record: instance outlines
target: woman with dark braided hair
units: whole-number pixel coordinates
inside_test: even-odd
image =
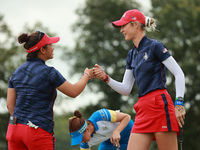
[[[76,84],[72,84],[65,79],[54,67],[50,67],[45,64],[46,61],[53,58],[53,54],[54,48],[52,44],[58,42],[60,38],[58,37],[50,37],[46,34],[42,32],[38,31],[30,35],[23,33],[18,38],[19,43],[21,44],[25,43],[24,47],[27,53],[27,61],[16,69],[9,81],[7,96],[7,107],[9,111],[11,116],[9,122],[6,139],[8,140],[8,146],[9,150],[37,150],[42,149],[47,150],[54,150],[55,139],[53,136],[53,128],[54,124],[53,117],[53,107],[57,94],[56,88],[57,89],[66,95],[73,98],[77,96],[83,91],[89,80],[93,78],[93,74],[91,69],[85,68],[83,76]]]
[[[134,123],[131,119],[130,115],[117,111],[110,110],[106,109],[101,109],[97,111],[95,111],[86,121],[82,116],[82,115],[78,110],[74,111],[74,116],[69,119],[69,130],[71,138],[71,145],[75,145],[80,144],[80,149],[83,150],[90,150],[93,145],[97,145],[100,143],[98,150],[116,150],[117,147],[121,150],[126,150],[127,148],[130,133]]]

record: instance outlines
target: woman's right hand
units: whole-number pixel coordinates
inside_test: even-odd
[[[92,71],[93,69],[93,74],[95,79],[99,79],[104,80],[106,78],[106,74],[98,64],[95,64],[95,67],[93,67]]]
[[[90,80],[93,79],[93,70],[91,69],[85,68],[84,73],[89,74],[89,78]]]
[[[93,73],[92,69],[85,68],[84,73],[82,77],[79,81],[74,84],[73,84],[66,80],[63,84],[56,88],[60,91],[68,96],[72,97],[73,98],[74,98],[81,94],[88,82],[89,79],[90,81],[93,77]]]
[[[110,139],[110,142],[114,145],[112,146],[120,147],[120,146],[119,142],[121,137],[119,132],[114,131]]]

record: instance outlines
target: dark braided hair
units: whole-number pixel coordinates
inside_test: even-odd
[[[40,32],[36,32],[32,33],[31,35],[29,35],[26,33],[21,34],[18,38],[18,42],[21,44],[25,43],[24,46],[25,50],[26,48],[27,50],[35,45],[43,38],[44,34],[43,34],[40,36],[39,37]],[[36,52],[32,52],[27,54],[27,58],[37,58],[38,54],[38,51],[34,51]],[[46,45],[43,47],[46,48]]]

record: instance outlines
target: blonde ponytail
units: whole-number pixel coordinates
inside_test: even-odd
[[[155,31],[156,29],[156,20],[153,18],[149,17],[145,17],[145,29],[150,32],[151,31]]]

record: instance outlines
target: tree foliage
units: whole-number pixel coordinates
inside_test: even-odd
[[[4,20],[4,18],[0,13],[0,36],[1,34],[0,41],[0,53],[1,51],[0,58],[0,100],[2,100],[6,101],[7,92],[8,84],[9,79],[16,68],[20,65],[25,62],[26,58],[26,53],[22,45],[19,45],[17,41],[17,37],[13,35],[13,34],[9,27]],[[7,149],[7,142],[5,136],[6,138],[7,127],[9,118],[9,114],[7,113],[0,114],[0,124],[1,122],[0,131],[0,149]],[[32,33],[38,30],[42,31],[48,34],[49,36],[53,36],[55,34],[49,32],[48,28],[44,27],[41,22],[37,22],[32,26],[34,27],[30,27],[26,25],[24,27],[22,33]]]
[[[157,32],[147,34],[150,38],[154,38],[163,42],[172,55],[178,62],[185,73],[186,79],[185,105],[187,109],[187,112],[184,129],[184,141],[183,143],[184,149],[197,149],[199,146],[200,135],[198,134],[200,131],[200,122],[199,118],[200,114],[200,93],[198,88],[200,84],[200,61],[199,57],[200,51],[200,19],[200,0],[171,0],[165,1],[155,0],[151,0],[152,4],[152,10],[147,14],[158,20]],[[73,29],[75,33],[78,33],[76,45],[75,49],[71,53],[67,53],[69,60],[73,60],[72,70],[72,74],[82,72],[83,68],[88,67],[92,68],[97,63],[115,80],[121,81],[125,70],[127,52],[130,50],[133,44],[125,41],[123,36],[119,32],[119,30],[112,27],[111,22],[119,19],[126,10],[135,8],[140,10],[140,6],[132,0],[87,0],[84,6],[77,9],[78,21],[74,24]],[[8,81],[15,68],[25,61],[25,56],[24,49],[16,43],[16,38],[3,19],[3,16],[0,15],[0,49],[1,53],[0,58],[0,99],[6,99],[6,93]],[[90,105],[85,108],[81,108],[80,110],[86,119],[95,111],[102,108],[117,109],[130,114],[134,117],[132,110],[133,105],[137,99],[137,89],[135,85],[131,95],[126,97],[119,94],[113,90],[100,80],[92,80],[89,84],[92,93],[101,93],[103,96],[99,98],[99,103]],[[70,137],[68,134],[68,119],[72,114],[59,117],[55,117],[55,135],[57,139],[57,149],[78,149],[79,146],[71,147],[70,144]],[[5,138],[6,130],[7,128],[8,114],[0,114],[0,120],[1,124],[0,129],[0,149],[7,146]],[[47,27],[43,27],[41,23],[36,23],[33,27],[29,27],[26,25],[23,32],[31,33],[37,30],[45,31],[48,35],[52,36]],[[167,77],[169,79],[167,83],[168,90],[173,99],[175,98],[175,93],[174,78],[172,74],[168,72]]]
[[[119,19],[126,10],[139,7],[139,5],[133,1],[125,0],[113,0],[109,1],[105,0],[86,0],[86,3],[84,7],[77,9],[77,13],[79,18],[73,28],[79,35],[77,38],[76,46],[73,52],[69,56],[76,60],[72,67],[77,69],[74,69],[72,73],[76,73],[81,72],[83,68],[88,67],[92,68],[97,62],[111,77],[119,81],[122,81],[122,78],[125,71],[126,59],[127,53],[131,46],[132,48],[132,43],[127,43],[124,39],[124,37],[120,34],[120,30],[113,28],[111,22]],[[88,113],[92,114],[91,113],[100,108],[120,109],[126,111],[132,112],[132,106],[133,98],[128,102],[126,97],[124,97],[114,91],[106,85],[106,84],[99,80],[92,80],[89,84],[92,92],[99,93],[104,93],[102,99],[101,97],[98,105],[93,105],[90,109]]]
[[[4,20],[3,16],[0,13],[0,33],[1,37],[0,42],[0,53],[1,51],[0,60],[0,100],[5,100],[7,92],[7,89],[8,81],[18,62],[16,59],[16,55],[18,52],[17,46],[16,45],[12,36],[12,33],[7,25]],[[0,120],[1,124],[0,129],[0,149],[6,149],[7,147],[7,142],[5,138],[6,134],[8,121],[9,115],[7,114],[0,114]]]
[[[4,98],[6,97],[7,85],[9,79],[17,64],[16,59],[16,55],[18,52],[17,46],[14,39],[12,34],[9,28],[5,22],[4,23],[3,17],[4,16],[0,15],[0,32],[1,36],[0,43],[0,49],[1,53],[0,58],[0,80],[1,84],[0,89],[0,98]],[[16,63],[13,63],[14,62]]]
[[[200,134],[196,134],[200,132],[200,122],[199,118],[200,114],[200,93],[199,89],[200,81],[200,61],[199,57],[200,51],[200,19],[200,0],[170,0],[166,1],[152,0],[152,7],[153,5],[152,13],[154,17],[159,21],[158,30],[160,31],[153,35],[158,39],[160,39],[171,52],[173,56],[178,62],[183,70],[186,78],[186,87],[185,96],[184,100],[187,111],[184,129],[184,149],[195,149],[199,147],[199,143],[194,141],[200,141]],[[168,74],[168,78],[172,78],[172,82],[168,82],[168,90],[172,96],[172,98],[175,98],[174,79],[171,74]]]
[[[196,141],[200,140],[200,136],[197,134],[200,129],[199,123],[200,95],[198,87],[200,84],[200,61],[199,57],[200,49],[200,35],[199,37],[200,30],[199,26],[200,26],[200,0],[167,0],[169,1],[152,0],[152,10],[147,15],[151,16],[158,20],[158,31],[154,33],[146,33],[150,38],[154,38],[163,42],[172,55],[180,65],[184,72],[186,77],[186,81],[185,104],[187,112],[184,129],[184,135],[185,139],[184,146],[185,149],[194,149],[200,145]],[[118,19],[126,10],[140,7],[132,1],[116,0],[107,1],[105,0],[100,1],[96,0],[87,0],[85,6],[85,7],[77,9],[77,14],[79,15],[79,19],[73,29],[79,34],[74,52],[70,56],[76,60],[73,66],[74,70],[73,73],[79,73],[83,67],[92,67],[96,63],[103,67],[104,71],[108,73],[113,78],[121,82],[125,68],[125,60],[128,50],[132,47],[132,43],[127,43],[120,34],[119,30],[115,29],[111,26],[111,22]],[[112,109],[120,109],[125,112],[131,112],[131,108],[137,98],[136,97],[137,90],[134,87],[131,97],[125,97],[115,92],[101,81],[93,79],[89,85],[92,92],[100,92],[104,94],[97,105],[90,105],[85,110],[85,114],[90,114],[99,108],[106,107]],[[167,72],[167,76],[168,80],[167,84],[168,90],[173,99],[175,98],[175,79],[171,73]]]

